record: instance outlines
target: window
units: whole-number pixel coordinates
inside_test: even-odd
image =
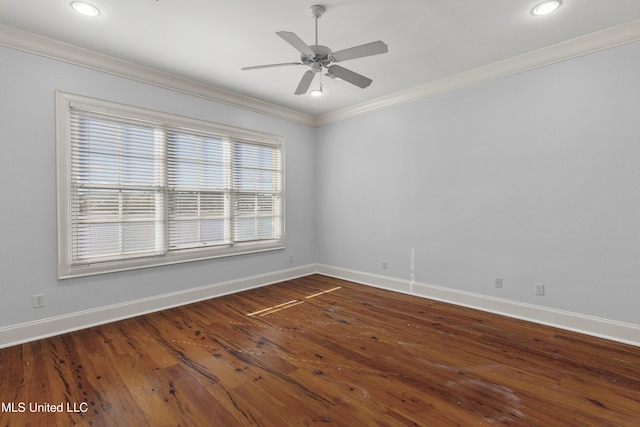
[[[70,277],[282,248],[284,244],[282,141],[279,137],[63,93],[57,93],[58,134],[59,273],[60,278]]]

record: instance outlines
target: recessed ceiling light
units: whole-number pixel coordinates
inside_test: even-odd
[[[562,2],[561,0],[550,0],[539,4],[532,9],[531,13],[536,16],[540,16],[548,14],[556,10],[561,6]]]
[[[86,16],[93,17],[100,15],[100,10],[95,6],[89,3],[84,2],[80,1],[75,1],[71,3],[71,7],[77,12],[81,14]]]

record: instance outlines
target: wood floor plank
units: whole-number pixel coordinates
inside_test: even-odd
[[[40,413],[2,411],[0,426],[110,425],[257,426],[459,426],[484,425],[535,426],[640,426],[640,348],[422,298],[372,288],[320,275],[313,275],[281,283],[0,350],[0,402],[18,404],[68,403],[85,405],[86,412]]]
[[[225,405],[228,399],[224,390],[206,381],[182,364],[177,364],[166,368],[166,375],[172,379],[171,385],[175,391],[172,396],[180,410],[187,424],[196,426],[203,425],[231,426],[240,425],[247,420],[235,411]]]
[[[23,425],[27,422],[27,415],[20,412],[19,404],[26,402],[25,397],[25,392],[23,354],[24,350],[23,346],[15,346],[0,350],[0,402],[11,406],[0,412],[0,426],[9,426],[14,422]]]
[[[129,356],[114,350],[124,340],[116,338],[116,324],[112,324],[70,334],[73,339],[71,346],[77,350],[77,354],[70,354],[67,363],[82,373],[83,396],[88,403],[88,412],[82,414],[84,422],[80,424],[96,426],[129,425],[131,420],[135,420],[141,426],[150,425],[145,413],[136,405],[130,390],[126,386],[119,372],[115,367],[114,363],[121,357]]]

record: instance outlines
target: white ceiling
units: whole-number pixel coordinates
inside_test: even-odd
[[[640,18],[640,0],[563,0],[563,6],[553,14],[536,18],[529,11],[542,0],[158,0],[88,0],[101,9],[101,15],[95,18],[80,17],[70,6],[70,0],[0,0],[0,23],[36,34],[181,76],[216,87],[315,116],[359,104],[521,54]],[[319,21],[319,44],[328,46],[334,51],[378,40],[384,41],[389,47],[389,53],[345,62],[340,64],[374,80],[366,90],[324,77],[325,95],[320,98],[293,95],[298,83],[307,67],[285,67],[248,71],[239,70],[246,66],[299,61],[299,53],[274,33],[282,30],[294,32],[308,44],[314,43],[314,22],[308,10],[313,3],[323,5],[327,11]]]

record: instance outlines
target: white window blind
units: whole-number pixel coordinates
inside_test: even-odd
[[[154,125],[139,121],[71,108],[71,200],[72,263],[77,264],[143,256],[155,256],[163,253],[164,217],[164,199],[162,195],[164,176],[162,153],[158,142],[159,136]]]
[[[231,167],[228,143],[223,137],[188,130],[168,129],[168,177],[170,208],[169,212],[170,234],[170,249],[182,249],[231,244],[232,240],[229,230],[231,215],[229,204],[230,182],[229,178]]]
[[[59,277],[68,277],[281,248],[284,240],[282,145],[278,137],[86,98],[75,95],[58,93],[59,223]]]
[[[279,151],[274,147],[257,144],[246,141],[234,140],[232,144],[232,155],[233,169],[232,182],[234,190],[233,195],[233,233],[235,241],[243,242],[266,239],[272,239],[280,233],[279,225],[280,211],[280,184],[281,180]]]

